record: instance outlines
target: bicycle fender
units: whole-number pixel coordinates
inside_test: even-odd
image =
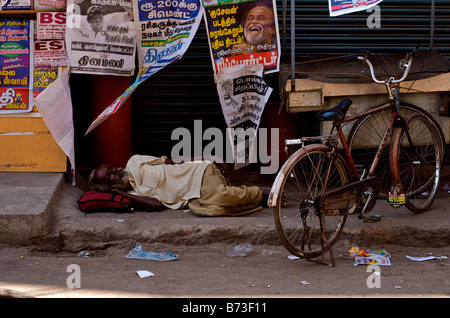
[[[317,150],[331,151],[331,147],[323,144],[312,144],[301,148],[295,152],[288,158],[279,171],[277,175],[271,188],[267,203],[268,207],[275,207],[277,202],[280,190],[283,182],[285,178],[290,166],[301,156],[306,153]]]

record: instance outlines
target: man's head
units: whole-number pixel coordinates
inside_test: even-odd
[[[104,165],[92,171],[89,177],[89,186],[91,190],[103,192],[107,192],[114,188],[126,191],[131,189],[127,172],[122,168],[115,168]]]
[[[271,44],[272,38],[276,33],[274,17],[272,10],[266,7],[262,6],[256,6],[249,11],[246,17],[244,29],[244,34],[247,44],[255,45],[264,44]]]
[[[91,26],[94,32],[101,32],[103,28],[103,11],[102,7],[97,5],[92,5],[87,11],[87,21]]]

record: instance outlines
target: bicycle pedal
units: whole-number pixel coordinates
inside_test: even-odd
[[[381,216],[379,215],[375,215],[368,217],[364,217],[363,220],[364,223],[373,223],[381,221]]]

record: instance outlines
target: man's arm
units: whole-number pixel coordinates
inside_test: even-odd
[[[159,200],[152,198],[130,194],[121,190],[117,189],[112,189],[111,192],[121,195],[128,198],[129,199],[134,203],[142,207],[144,210],[149,211],[158,211],[163,206],[161,202]]]
[[[230,176],[230,170],[227,164],[224,160],[219,157],[215,156],[211,156],[213,157],[208,157],[197,159],[195,157],[191,157],[190,161],[201,160],[208,160],[214,163],[219,169],[225,177],[229,178]],[[165,157],[165,164],[173,165],[174,164],[178,164],[175,162],[170,158]],[[181,162],[189,162],[189,160],[185,161],[186,160],[182,159]]]

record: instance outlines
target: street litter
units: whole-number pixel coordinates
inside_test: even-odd
[[[390,260],[390,254],[384,249],[380,249],[372,251],[368,250],[365,251],[356,247],[352,247],[349,251],[350,256],[354,257],[354,265],[356,266],[361,264],[366,265],[384,265],[388,266],[391,265]]]
[[[417,262],[423,261],[435,259],[441,260],[443,258],[441,257],[432,256],[418,257],[413,257],[406,255],[406,257],[412,261],[419,261]]]
[[[362,265],[360,264],[367,265],[384,265],[389,266],[391,265],[389,257],[380,256],[382,257],[374,256],[364,257],[360,256],[356,256],[355,259],[354,265]]]
[[[278,254],[282,253],[282,252],[274,250],[267,249],[263,249],[262,251],[262,255],[271,255]]]
[[[159,253],[148,251],[143,251],[140,243],[137,243],[135,247],[131,250],[129,251],[128,255],[125,256],[125,258],[136,259],[148,260],[163,261],[170,261],[178,259],[178,255],[168,252]]]
[[[154,273],[151,272],[146,270],[138,270],[137,273],[140,277],[141,278],[149,277],[154,276],[155,276]]]
[[[288,257],[287,255],[288,259],[292,260],[296,260],[300,259],[300,257],[293,255],[288,255]]]
[[[88,251],[84,250],[82,251],[80,251],[77,256],[80,257],[88,258],[92,256],[92,253]]]
[[[309,282],[307,281],[301,281],[300,283],[303,285],[309,285]]]
[[[243,257],[247,256],[247,254],[253,251],[253,247],[251,243],[246,243],[244,244],[238,245],[232,248],[230,248],[225,251],[225,255],[228,257]]]

